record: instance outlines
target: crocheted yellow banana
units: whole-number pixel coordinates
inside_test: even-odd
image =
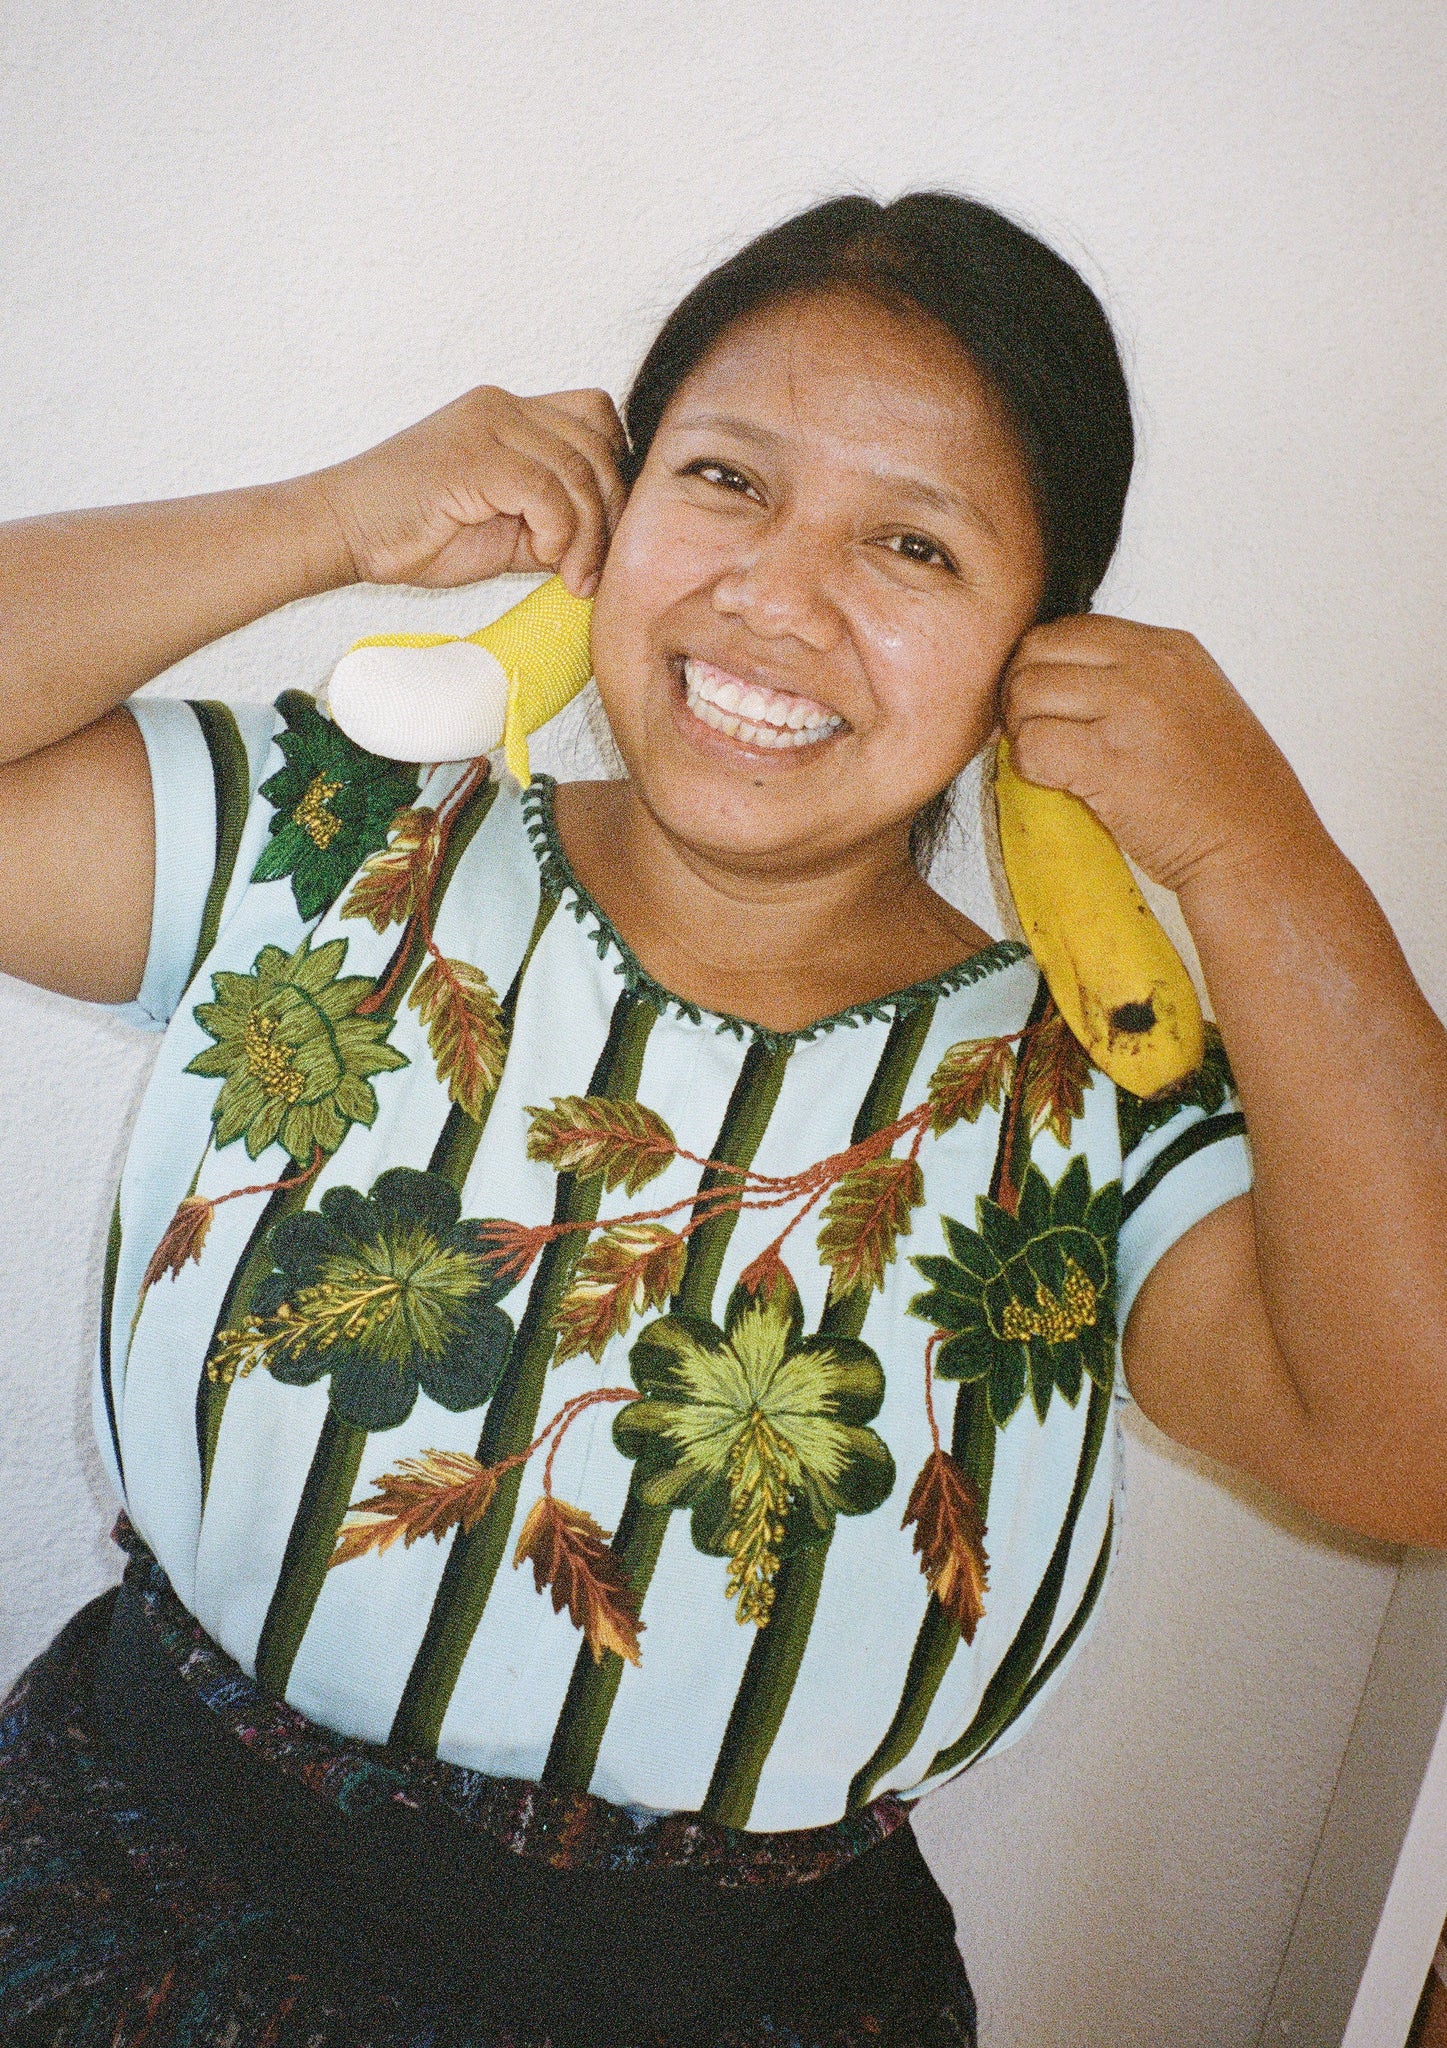
[[[472,759],[503,744],[508,768],[524,788],[531,781],[527,738],[565,706],[590,678],[590,602],[574,597],[555,575],[485,628],[466,636],[414,634],[377,635],[359,640],[334,669],[327,691],[328,709],[341,730],[370,752],[399,761],[436,762]]]
[[[1014,771],[1005,739],[997,748],[995,788],[1002,857],[1010,889],[1026,937],[1063,1018],[1095,1064],[1119,1085],[1137,1096],[1153,1096],[1177,1083],[1201,1065],[1205,1049],[1203,1017],[1193,984],[1180,958],[1138,889],[1114,840],[1086,804],[1072,794],[1028,783]]]

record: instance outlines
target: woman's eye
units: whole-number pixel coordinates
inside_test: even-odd
[[[892,535],[884,544],[908,560],[927,566],[937,565],[953,570],[954,564],[944,550],[925,536],[911,533]]]
[[[686,466],[682,474],[695,475],[707,482],[714,483],[729,491],[744,493],[752,492],[754,488],[748,478],[728,465],[715,459],[701,459]]]

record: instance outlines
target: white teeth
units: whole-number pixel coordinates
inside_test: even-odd
[[[810,699],[758,685],[744,685],[692,660],[684,662],[686,701],[691,712],[710,727],[744,743],[768,750],[811,744],[833,735],[846,721]]]

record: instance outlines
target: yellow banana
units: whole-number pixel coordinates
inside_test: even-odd
[[[1187,970],[1143,897],[1110,834],[1085,803],[1071,794],[1028,783],[1013,769],[1006,740],[1000,739],[996,757],[995,790],[1002,859],[1020,923],[1062,1017],[1098,1068],[1131,1093],[1148,1098],[1176,1084],[1201,1065],[1205,1048],[1202,1012]]]
[[[374,635],[358,641],[337,666],[328,685],[328,708],[340,728],[367,750],[387,758],[426,762],[470,759],[503,744],[509,769],[524,788],[531,781],[527,738],[562,709],[590,678],[590,602],[574,597],[555,575],[486,627],[468,636],[413,634]]]

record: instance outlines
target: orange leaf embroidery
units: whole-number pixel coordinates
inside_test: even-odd
[[[624,1222],[611,1225],[581,1256],[569,1288],[553,1318],[553,1327],[561,1334],[556,1363],[586,1352],[598,1361],[611,1337],[624,1335],[633,1317],[650,1307],[661,1306],[681,1283],[686,1255],[684,1239],[658,1222]]]
[[[1013,1075],[1016,1056],[1014,1045],[1007,1039],[962,1040],[949,1048],[938,1063],[929,1083],[930,1128],[937,1137],[961,1121],[975,1122],[985,1108],[998,1109]]]
[[[819,1253],[832,1272],[831,1291],[838,1294],[883,1287],[885,1267],[894,1260],[898,1236],[911,1232],[910,1211],[924,1200],[923,1176],[917,1160],[885,1157],[853,1166],[840,1178],[824,1209],[818,1240]]]
[[[595,1096],[554,1097],[551,1108],[529,1107],[531,1122],[527,1143],[528,1158],[549,1164],[557,1170],[588,1176],[602,1172],[606,1191],[622,1185],[631,1196],[663,1171],[676,1154],[676,1140],[668,1125],[655,1112],[636,1102]]]
[[[1052,1002],[1028,1036],[1022,1081],[1022,1112],[1032,1135],[1047,1128],[1062,1146],[1069,1147],[1072,1123],[1083,1111],[1085,1089],[1091,1069],[1091,1061]]]
[[[780,1286],[794,1291],[795,1283],[779,1252],[777,1240],[764,1248],[740,1273],[738,1284],[751,1294],[771,1296]]]
[[[506,1035],[498,999],[484,972],[468,962],[436,956],[420,974],[408,999],[423,1023],[439,1077],[445,1083],[452,1099],[470,1117],[477,1121],[501,1077],[506,1051]]]
[[[188,1260],[199,1261],[214,1214],[214,1203],[207,1198],[188,1196],[182,1200],[153,1252],[142,1279],[141,1288],[142,1295],[168,1271],[174,1280]]]
[[[374,1551],[380,1553],[401,1537],[405,1548],[429,1534],[439,1542],[455,1526],[468,1533],[487,1511],[497,1487],[497,1472],[462,1452],[426,1450],[419,1457],[400,1460],[398,1468],[373,1481],[377,1493],[350,1507],[329,1565],[340,1565]]]
[[[476,1234],[479,1249],[496,1281],[514,1284],[525,1276],[540,1253],[556,1234],[549,1225],[522,1225],[506,1219],[487,1219],[479,1224]]]
[[[531,1562],[537,1591],[550,1590],[555,1613],[566,1608],[575,1627],[581,1628],[596,1664],[608,1650],[637,1665],[640,1661],[638,1637],[643,1625],[630,1587],[607,1543],[607,1534],[589,1513],[545,1493],[535,1502],[524,1522],[514,1557],[514,1567]]]
[[[929,1587],[947,1616],[956,1624],[966,1645],[971,1643],[984,1612],[988,1573],[983,1524],[974,1490],[953,1456],[938,1448],[928,1457],[912,1488],[901,1526],[915,1524],[914,1549]]]
[[[390,843],[364,862],[339,913],[343,917],[365,917],[379,933],[391,925],[403,923],[424,903],[440,846],[437,812],[428,806],[401,809],[392,822]]]

